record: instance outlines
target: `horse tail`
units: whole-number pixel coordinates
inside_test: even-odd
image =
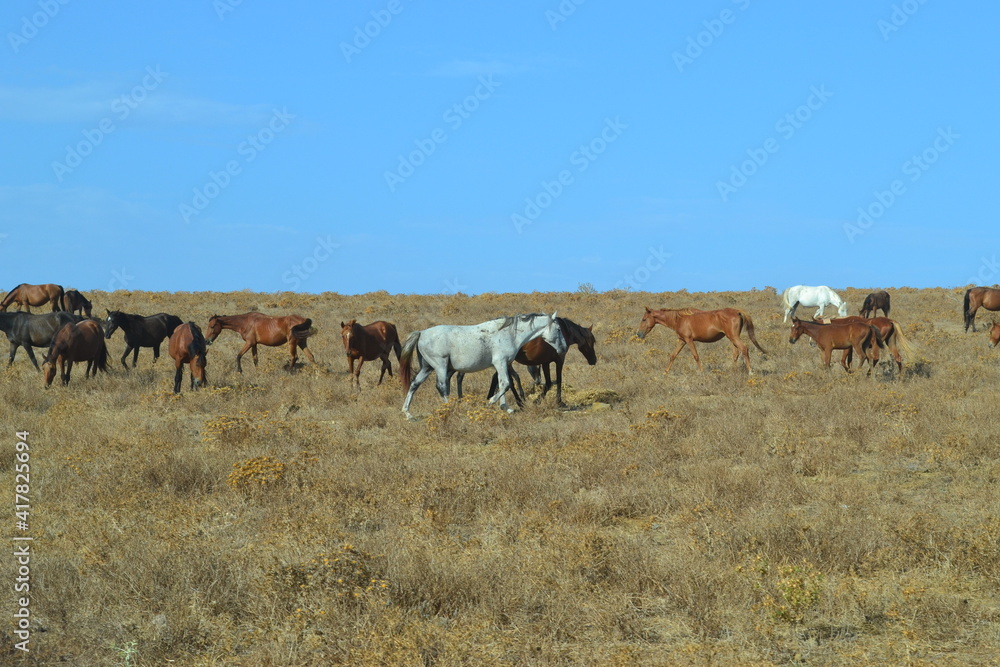
[[[402,346],[400,355],[398,359],[399,363],[399,372],[404,391],[409,391],[412,380],[412,376],[411,359],[420,337],[421,331],[415,331],[410,334]]]
[[[738,311],[746,326],[747,332],[750,339],[760,352],[764,354],[769,354],[760,345],[756,339],[754,327],[752,320],[749,314],[739,309]]]
[[[791,288],[787,288],[782,295],[782,304],[785,311],[789,309],[791,305],[788,300],[788,295]]]
[[[912,358],[914,351],[913,347],[904,336],[901,327],[897,322],[893,321],[893,328],[896,339],[902,349],[904,354],[909,358]]]
[[[869,327],[871,331],[875,341],[880,349],[886,349],[885,341],[881,335],[877,327],[870,325]]]
[[[314,328],[312,328],[312,320],[307,318],[301,323],[290,328],[291,333],[298,341],[302,341],[313,335],[318,331]]]
[[[97,356],[95,360],[95,367],[105,373],[108,373],[108,350],[103,337],[100,340],[100,345]]]
[[[391,345],[394,352],[397,358],[397,361],[399,361],[401,356],[401,346],[398,334],[394,327],[391,331],[392,336]]]
[[[964,297],[963,308],[964,321],[966,330],[967,332],[970,322],[970,294],[973,288],[969,288],[966,292]]]

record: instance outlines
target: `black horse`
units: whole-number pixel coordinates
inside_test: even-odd
[[[877,291],[869,294],[865,299],[859,313],[863,317],[867,318],[877,316],[877,310],[881,309],[884,313],[884,317],[888,317],[890,308],[890,295],[885,291]]]
[[[37,370],[41,370],[33,352],[33,347],[49,347],[59,329],[66,324],[71,322],[75,323],[80,322],[84,318],[65,312],[57,312],[42,314],[33,314],[25,312],[0,312],[0,330],[5,333],[10,343],[9,365],[13,364],[18,347],[24,347],[29,358]]]
[[[61,303],[61,310],[75,314],[78,310],[83,315],[88,318],[92,316],[92,303],[81,293],[73,288],[64,292]]]
[[[147,316],[107,310],[108,314],[104,324],[105,338],[110,339],[113,333],[120,327],[124,333],[126,349],[121,359],[123,366],[128,369],[126,362],[129,353],[134,351],[132,367],[135,368],[140,347],[151,347],[153,351],[154,363],[159,357],[160,344],[173,333],[174,329],[182,324],[182,320],[177,316],[164,313]]]

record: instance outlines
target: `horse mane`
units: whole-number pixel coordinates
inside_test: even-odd
[[[594,335],[587,328],[567,318],[557,317],[556,320],[562,330],[564,336],[569,344],[589,341],[589,336]]]
[[[663,309],[672,312],[678,315],[685,316],[692,315],[698,312],[703,312],[698,309],[687,307],[688,308],[674,309]]]
[[[532,318],[547,315],[544,313],[522,313],[519,314],[498,318],[492,321],[504,320],[503,321],[498,330],[501,330],[509,326],[517,321],[526,321]]]

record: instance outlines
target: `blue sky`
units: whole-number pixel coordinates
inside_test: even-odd
[[[1000,242],[993,205],[1000,134],[996,116],[1000,5],[967,1],[795,3],[722,0],[686,3],[573,1],[438,3],[392,0],[347,3],[263,2],[231,0],[100,4],[68,0],[16,0],[0,9],[0,120],[6,130],[0,168],[0,289],[21,282],[53,282],[85,289],[435,293],[575,290],[583,282],[602,290],[736,290],[803,283],[838,287],[949,286],[1000,281]]]

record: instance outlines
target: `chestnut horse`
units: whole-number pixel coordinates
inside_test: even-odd
[[[4,311],[13,303],[18,303],[18,310],[24,309],[30,312],[30,306],[41,306],[51,301],[52,307],[52,312],[57,312],[61,309],[63,293],[62,286],[54,284],[31,285],[23,283],[10,290],[0,303],[0,311]]]
[[[674,330],[679,338],[678,346],[670,357],[665,373],[669,371],[674,361],[685,345],[689,345],[699,371],[703,371],[694,343],[699,342],[715,342],[727,337],[733,345],[733,361],[737,362],[741,353],[744,358],[747,372],[752,374],[747,346],[740,340],[744,325],[751,341],[763,354],[768,354],[756,341],[752,319],[742,310],[730,308],[710,311],[702,311],[695,309],[673,309],[651,310],[647,306],[636,335],[642,338],[657,324],[661,324]]]
[[[988,345],[991,348],[995,348],[1000,342],[1000,323],[994,322],[992,325],[990,333],[990,341]]]
[[[168,351],[175,363],[175,372],[174,393],[180,393],[184,363],[189,363],[191,376],[191,389],[196,390],[207,383],[205,368],[207,364],[206,358],[207,344],[200,328],[193,322],[188,322],[175,328],[169,339]]]
[[[107,373],[107,360],[108,354],[103,333],[99,323],[94,320],[85,320],[78,323],[67,323],[57,333],[43,362],[44,379],[46,388],[50,387],[56,372],[56,364],[58,363],[63,386],[69,384],[73,361],[88,361],[85,377],[92,375],[96,377],[97,370]]]
[[[900,325],[895,321],[885,317],[865,318],[857,316],[851,316],[844,318],[834,318],[831,323],[844,323],[852,321],[866,323],[874,327],[891,353],[897,365],[900,376],[903,372],[903,360],[899,350],[900,346],[909,358],[914,351],[904,336]],[[853,349],[845,349],[842,356],[842,364],[846,363],[847,369],[851,367],[853,359]],[[862,357],[860,367],[864,365],[866,358]],[[869,344],[876,343],[873,336]]]
[[[823,363],[829,368],[831,364],[832,350],[837,349],[855,351],[860,359],[867,359],[870,364],[868,372],[869,377],[878,359],[878,350],[885,346],[878,329],[864,321],[852,321],[826,324],[804,321],[793,317],[793,325],[788,342],[793,344],[804,334],[812,338],[820,349]],[[846,361],[846,354],[840,363],[848,373],[852,372]],[[874,335],[876,345],[869,344]]]
[[[991,311],[995,311],[1000,310],[1000,289],[989,288],[985,287],[975,287],[966,291],[963,305],[965,332],[968,332],[970,325],[975,333],[975,317],[977,310],[981,307]]]
[[[62,297],[61,305],[61,309],[66,312],[75,313],[78,311],[84,316],[88,318],[92,316],[92,303],[81,293],[73,288],[65,291]]]
[[[890,309],[890,295],[885,291],[877,291],[869,294],[865,299],[859,313],[861,317],[868,318],[877,315],[877,310],[882,309],[884,317],[888,317]]]
[[[316,332],[312,327],[312,320],[295,314],[286,316],[274,317],[257,312],[251,312],[239,315],[225,316],[214,315],[209,319],[207,343],[212,343],[224,329],[233,330],[240,334],[246,344],[236,356],[237,370],[242,373],[241,357],[249,350],[252,354],[254,366],[258,366],[257,345],[278,346],[288,342],[291,358],[287,368],[293,371],[297,360],[297,348],[300,347],[311,363],[316,363],[311,351],[307,347],[307,338]]]
[[[357,324],[357,320],[353,319],[346,323],[341,322],[343,342],[349,365],[349,371],[360,392],[360,373],[364,362],[379,359],[383,362],[378,382],[379,386],[386,372],[393,378],[392,368],[389,359],[389,352],[393,351],[399,361],[401,350],[401,345],[395,325],[384,321],[377,321],[365,326]],[[357,370],[353,367],[356,359],[358,361]]]

